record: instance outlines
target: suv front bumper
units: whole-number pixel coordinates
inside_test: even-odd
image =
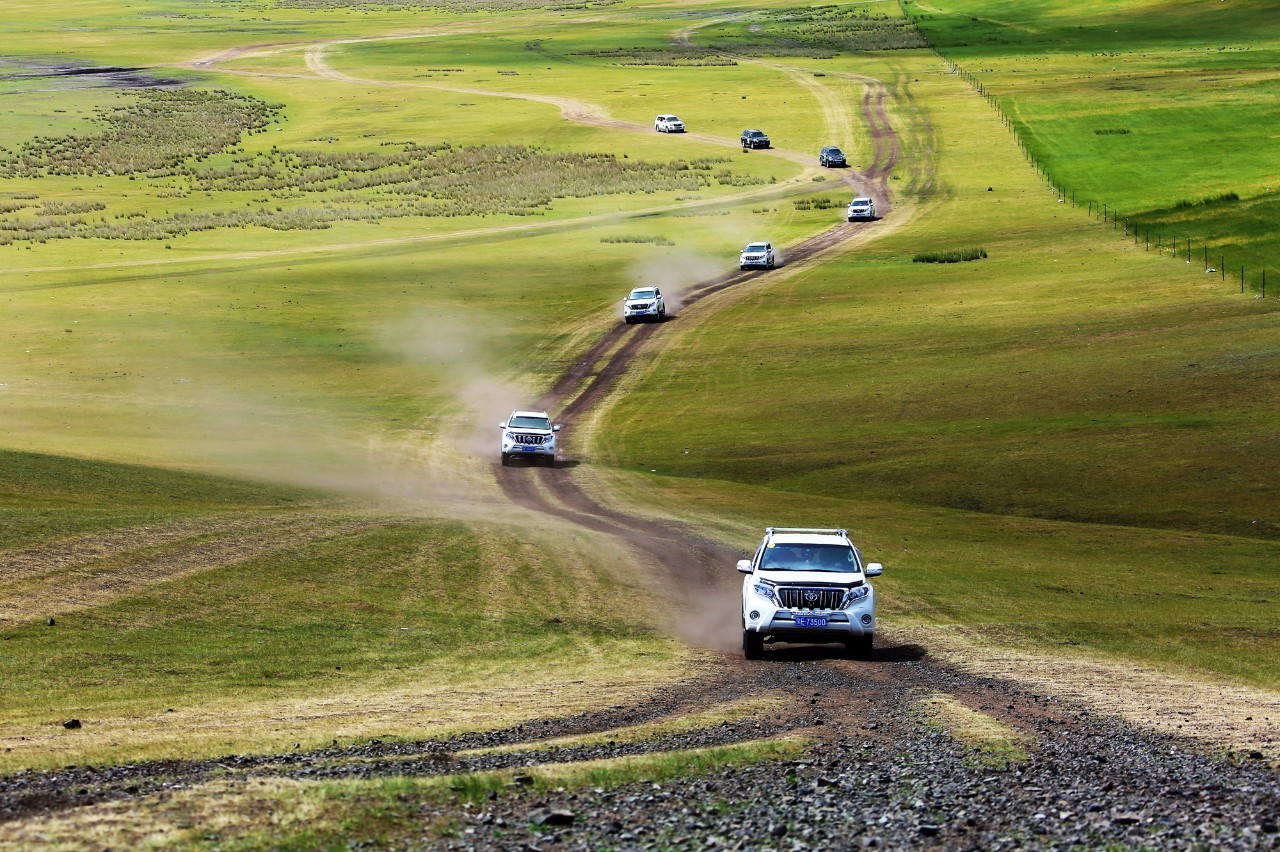
[[[522,457],[554,457],[556,452],[556,444],[554,440],[538,445],[525,444],[508,440],[504,438],[501,443],[501,453],[512,458]]]
[[[743,610],[743,623],[745,629],[759,634],[763,637],[788,642],[845,642],[858,637],[875,635],[875,614],[874,591],[865,598],[856,601],[844,610],[797,610],[774,607],[769,601],[755,595],[749,597]],[[800,619],[825,618],[825,627],[802,626]],[[752,613],[758,616],[752,619]]]

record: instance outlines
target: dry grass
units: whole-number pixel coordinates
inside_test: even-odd
[[[202,835],[285,829],[307,825],[323,817],[326,802],[302,794],[308,785],[291,779],[257,779],[235,782],[217,781],[138,801],[117,801],[58,812],[39,818],[0,824],[0,848],[82,849],[86,848],[113,849],[173,846],[185,838],[193,826],[199,826]]]
[[[133,101],[98,113],[102,132],[54,137],[38,137],[22,145],[17,153],[0,159],[0,178],[38,177],[49,175],[91,175],[168,174],[193,157],[199,159],[233,148],[245,133],[260,132],[278,116],[280,105],[269,104],[249,96],[225,91],[206,91],[191,89],[152,89],[119,96]]]
[[[571,55],[611,60],[611,64],[623,66],[650,66],[673,67],[708,66],[729,66],[738,64],[734,59],[714,53],[702,48],[684,45],[675,45],[665,48],[632,48],[582,51]]]
[[[723,167],[728,158],[708,157],[658,163],[621,158],[613,154],[552,152],[519,145],[454,146],[447,143],[384,145],[381,151],[271,150],[233,157],[224,165],[200,164],[208,153],[180,134],[170,145],[164,161],[149,162],[132,153],[137,141],[119,141],[129,125],[108,115],[109,130],[100,137],[41,140],[43,156],[24,155],[8,164],[18,176],[36,177],[47,174],[122,174],[144,171],[166,198],[188,199],[200,194],[221,199],[218,209],[118,213],[88,218],[85,214],[107,210],[101,202],[48,203],[33,212],[24,205],[10,204],[0,217],[0,245],[77,238],[120,240],[157,240],[217,229],[254,226],[280,230],[323,230],[340,221],[376,221],[414,216],[441,217],[538,214],[547,211],[556,199],[663,192],[694,192],[714,186],[750,186],[764,181]]]
[[[933,724],[945,730],[955,739],[973,749],[978,762],[983,765],[1000,766],[1023,761],[1028,757],[1025,748],[1029,738],[1015,729],[986,714],[973,710],[949,695],[935,693],[920,701],[925,713]]]
[[[714,747],[620,758],[420,779],[402,777],[317,783],[275,778],[220,780],[136,801],[110,802],[0,826],[0,846],[19,848],[113,848],[200,845],[213,841],[238,843],[252,848],[287,845],[306,848],[325,844],[327,838],[349,843],[354,825],[374,834],[391,826],[399,833],[419,834],[421,843],[441,827],[424,820],[422,804],[502,794],[515,774],[529,775],[534,789],[597,787],[613,787],[643,779],[660,780],[801,754],[809,743],[800,737],[785,737]]]
[[[469,660],[454,658],[413,669],[383,673],[329,694],[253,702],[232,696],[194,708],[177,707],[171,712],[115,718],[85,717],[82,730],[64,731],[58,718],[35,724],[4,721],[0,744],[0,772],[55,767],[72,763],[114,763],[167,758],[192,758],[244,752],[288,752],[298,744],[305,749],[369,738],[442,738],[456,733],[496,729],[526,721],[534,715],[550,717],[602,710],[607,707],[632,702],[671,685],[677,668],[686,676],[696,676],[698,666],[673,666],[671,657],[655,654],[652,642],[634,642],[626,649],[613,648],[611,657],[576,659],[530,668],[523,660],[474,666]]]
[[[1078,702],[1103,712],[1111,713],[1134,724],[1173,735],[1196,738],[1215,749],[1238,751],[1260,750],[1273,755],[1280,744],[1280,693],[1223,683],[1193,680],[1128,662],[1113,661],[1081,653],[1046,654],[1029,652],[1004,645],[960,627],[913,627],[894,630],[895,639],[914,641],[929,648],[931,654],[978,676],[1012,680],[1045,695]]]

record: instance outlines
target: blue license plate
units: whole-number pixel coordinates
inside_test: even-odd
[[[538,448],[531,446],[521,446],[521,452],[537,452]]]
[[[827,617],[823,616],[796,616],[795,622],[798,627],[813,628],[825,628],[827,625]]]

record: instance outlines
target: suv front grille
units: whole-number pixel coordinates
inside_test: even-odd
[[[781,606],[786,609],[825,610],[838,610],[847,590],[839,588],[780,586],[776,589]]]
[[[547,436],[530,434],[514,433],[511,436],[513,443],[524,445],[538,446],[543,444],[547,441]]]

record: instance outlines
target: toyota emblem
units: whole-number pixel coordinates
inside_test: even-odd
[[[804,596],[806,602],[812,603],[817,601],[819,597],[818,592],[814,591],[805,591]]]

